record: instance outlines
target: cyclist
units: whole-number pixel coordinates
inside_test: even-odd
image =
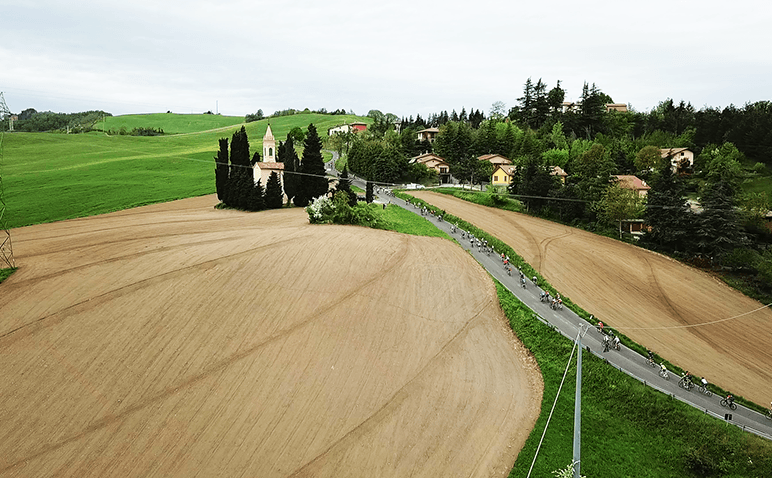
[[[653,353],[650,349],[647,349],[648,359],[648,360],[650,364],[654,364]]]
[[[613,345],[615,349],[620,350],[620,340],[618,336],[615,336],[613,341]]]
[[[701,383],[703,387],[703,388],[707,390],[708,384],[707,380],[703,377],[701,379]]]
[[[610,344],[609,336],[605,334],[603,334],[603,352],[608,352],[609,348],[609,342]]]
[[[598,330],[602,333],[603,333],[604,325],[605,324],[601,321],[599,321],[598,324]]]
[[[733,395],[731,393],[729,394],[728,394],[726,398],[728,408],[729,407],[731,407],[733,403],[734,399]]]

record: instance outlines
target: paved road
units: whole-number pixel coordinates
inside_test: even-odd
[[[519,275],[515,270],[510,277],[504,269],[500,258],[493,254],[489,256],[472,246],[469,240],[461,240],[460,231],[451,234],[451,224],[445,221],[439,221],[433,216],[426,217],[439,228],[458,240],[462,247],[472,253],[473,257],[520,300],[533,310],[538,317],[568,338],[574,340],[581,325],[590,328],[582,340],[584,349],[606,360],[615,367],[646,384],[695,407],[723,421],[728,412],[733,416],[729,422],[748,431],[772,440],[772,422],[759,413],[739,405],[734,411],[720,405],[720,397],[715,395],[709,397],[700,393],[696,387],[690,392],[678,386],[679,377],[672,373],[667,381],[658,375],[659,369],[651,367],[645,358],[623,345],[620,351],[603,352],[602,335],[590,324],[569,309],[553,310],[547,304],[540,301],[540,289],[528,279],[524,289],[519,283]],[[419,210],[398,198],[378,193],[378,201],[395,204],[419,215]],[[365,189],[364,181],[355,178],[353,183]]]

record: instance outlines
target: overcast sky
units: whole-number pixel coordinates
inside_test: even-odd
[[[697,108],[770,100],[772,81],[772,6],[766,1],[654,0],[643,2],[592,0],[495,1],[349,0],[305,1],[202,1],[188,0],[76,1],[0,0],[0,89],[14,114],[31,107],[39,111],[72,112],[101,109],[116,114],[159,112],[198,113],[210,110],[226,115],[244,115],[261,109],[267,114],[286,108],[345,109],[364,115],[372,108],[402,116],[475,108],[488,113],[493,102],[514,106],[527,78],[542,79],[551,89],[559,79],[570,101],[578,99],[584,82],[594,83],[617,102],[631,104],[637,111],[648,111],[666,98],[690,102]]]

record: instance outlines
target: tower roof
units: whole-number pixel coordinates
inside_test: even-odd
[[[275,140],[271,130],[270,124],[268,124],[266,133],[265,134],[263,138],[264,142],[266,140]]]

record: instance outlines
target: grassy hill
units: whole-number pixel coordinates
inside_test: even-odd
[[[156,114],[106,118],[106,128],[111,129],[122,120],[127,128],[142,127],[161,128],[168,134],[152,137],[127,136],[98,133],[71,135],[48,133],[8,133],[4,134],[2,175],[6,204],[6,218],[10,228],[103,213],[148,204],[207,194],[215,192],[213,159],[217,151],[219,138],[229,137],[242,125],[241,121],[223,126],[223,120],[236,121],[242,118],[203,115]],[[261,141],[269,123],[277,140],[286,138],[287,133],[296,126],[306,129],[311,122],[323,137],[328,129],[341,123],[370,119],[348,115],[298,114],[273,118],[245,124],[252,152],[262,150]],[[179,135],[167,133],[179,130]]]
[[[135,128],[148,128],[161,129],[167,134],[173,134],[192,133],[231,126],[244,123],[244,116],[231,116],[192,114],[159,113],[153,114],[124,115],[104,118],[104,122],[99,122],[94,125],[95,129],[102,131],[120,131],[122,127],[129,132]]]

